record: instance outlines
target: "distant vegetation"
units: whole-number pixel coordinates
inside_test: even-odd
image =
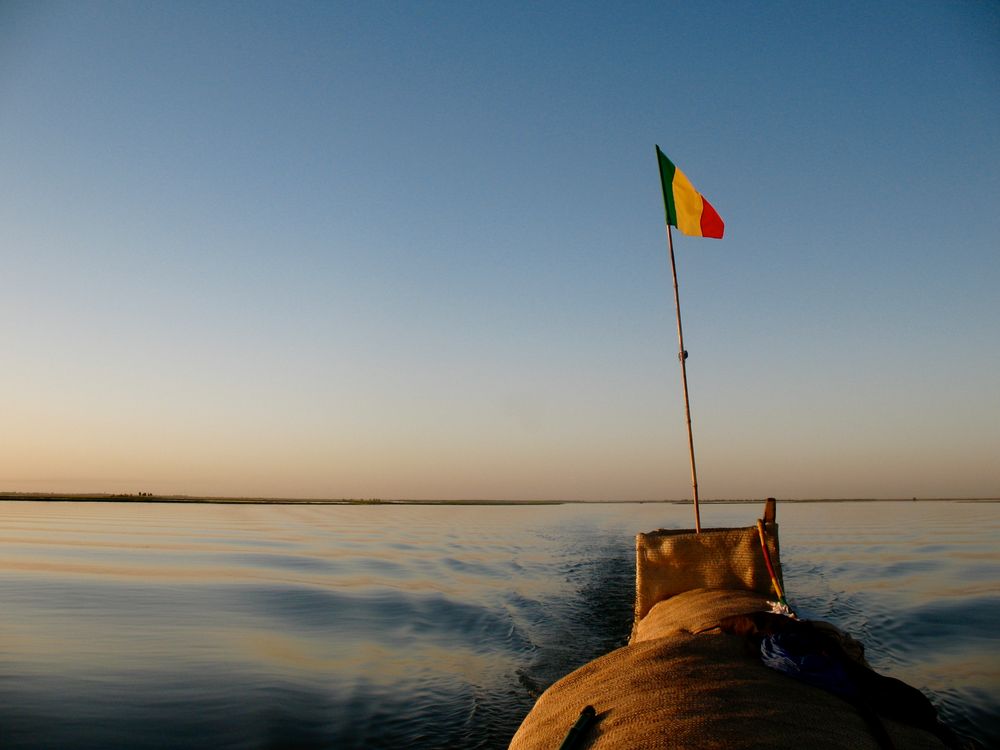
[[[159,495],[149,492],[142,491],[133,493],[62,493],[40,492],[0,492],[0,500],[46,501],[61,502],[131,502],[154,503],[227,504],[374,505],[549,505],[600,503],[657,503],[686,505],[691,503],[691,499],[677,500],[648,500],[628,501],[614,500],[592,501],[564,500],[505,500],[483,499],[451,500],[417,499],[347,498],[334,499],[243,497],[205,497],[182,495]],[[779,498],[779,503],[851,502],[936,501],[975,502],[1000,502],[1000,498],[915,498]],[[701,504],[755,504],[763,502],[763,498],[701,500]]]

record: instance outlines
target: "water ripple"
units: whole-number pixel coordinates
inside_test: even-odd
[[[625,642],[631,625],[635,532],[688,526],[689,508],[668,505],[495,507],[343,506],[247,507],[0,503],[0,746],[14,750],[39,747],[222,748],[503,748],[540,691],[573,668]],[[1000,619],[1000,506],[944,503],[840,503],[779,506],[786,590],[800,615],[831,620],[865,641],[871,664],[924,689],[956,729],[988,746],[1000,746],[1000,642],[995,625]],[[752,524],[759,507],[736,505],[707,507],[703,515],[719,526]]]

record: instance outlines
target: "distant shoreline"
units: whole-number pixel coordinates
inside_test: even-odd
[[[365,506],[404,505],[495,506],[530,506],[580,504],[657,504],[690,505],[691,499],[649,500],[512,500],[478,499],[457,500],[419,499],[347,498],[335,499],[225,497],[209,497],[177,495],[94,493],[56,493],[0,492],[0,501],[133,503],[162,504],[264,505],[342,505]],[[1000,502],[999,498],[778,498],[781,503],[913,502],[942,502],[995,503]],[[700,500],[703,505],[736,504],[759,504],[764,498]]]

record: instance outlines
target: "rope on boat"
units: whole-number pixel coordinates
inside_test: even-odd
[[[766,534],[763,520],[757,519],[757,528],[763,553],[764,560],[773,586],[778,598],[778,603],[786,608],[788,606],[771,561],[766,541]]]

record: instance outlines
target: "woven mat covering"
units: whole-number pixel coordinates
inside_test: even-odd
[[[715,628],[721,620],[727,617],[757,611],[766,611],[770,609],[767,596],[751,591],[715,589],[695,589],[672,597],[656,604],[634,628],[630,644],[685,633],[698,633]]]
[[[663,530],[637,535],[635,624],[639,623],[656,603],[692,589],[742,589],[757,592],[771,598],[775,597],[764,559],[756,527],[703,530],[699,535],[687,530]],[[780,584],[781,574],[777,523],[770,523],[765,526],[770,555]]]
[[[557,682],[542,695],[513,738],[510,750],[557,750],[584,706],[593,705],[598,718],[582,747],[594,750],[658,750],[690,748],[804,748],[808,750],[879,749],[866,723],[850,705],[829,694],[764,667],[748,650],[744,638],[718,633],[692,634],[678,633],[671,637],[638,642],[617,650],[586,665]],[[935,736],[888,720],[885,724],[897,748],[939,750],[945,747]]]

